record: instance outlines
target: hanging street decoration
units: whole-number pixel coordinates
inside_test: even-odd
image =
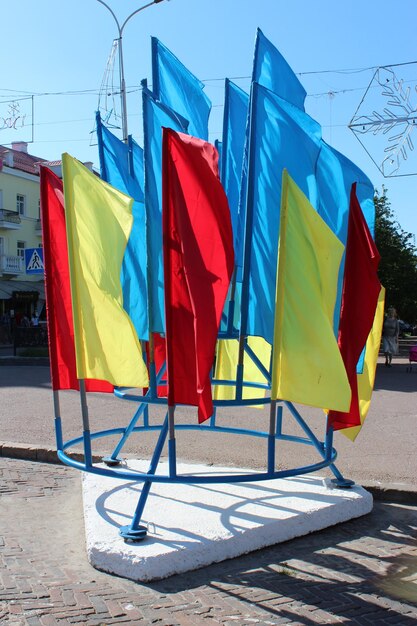
[[[354,133],[384,177],[408,176],[417,174],[417,152],[415,148],[415,139],[417,127],[417,62],[404,64],[381,67],[377,69],[350,123],[349,127]]]

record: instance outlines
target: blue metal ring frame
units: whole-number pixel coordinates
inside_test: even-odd
[[[127,541],[137,542],[143,540],[147,534],[146,528],[139,523],[149,494],[152,483],[193,484],[213,484],[249,482],[286,478],[310,473],[329,467],[335,477],[334,482],[336,487],[347,488],[355,483],[345,479],[334,464],[338,454],[333,447],[333,432],[331,428],[326,431],[325,441],[321,443],[292,403],[284,401],[277,402],[268,397],[262,397],[246,399],[242,398],[242,387],[257,388],[261,394],[270,389],[269,383],[248,383],[243,381],[213,380],[212,385],[228,385],[236,388],[236,400],[213,400],[214,414],[206,425],[188,424],[174,424],[173,415],[174,407],[169,407],[163,424],[153,425],[149,424],[149,407],[153,405],[167,405],[167,397],[157,397],[156,387],[165,384],[162,380],[165,371],[163,367],[154,378],[154,382],[145,395],[140,395],[128,389],[119,388],[114,391],[115,396],[121,399],[137,403],[138,407],[126,428],[121,427],[90,433],[87,418],[84,422],[83,436],[63,442],[61,417],[56,411],[55,424],[58,458],[64,463],[77,469],[98,475],[144,483],[131,524],[120,529],[121,536]],[[192,430],[202,433],[206,432],[267,438],[267,459],[265,471],[242,473],[219,473],[211,472],[207,475],[177,474],[177,468],[175,431]],[[220,426],[216,424],[217,408],[222,407],[238,407],[270,404],[270,432],[239,428]],[[132,433],[160,432],[147,472],[118,467],[122,460],[119,454]],[[279,470],[275,469],[275,449],[277,440],[313,446],[321,456],[321,460],[309,465]],[[93,464],[91,442],[96,439],[119,435],[120,439],[111,455],[102,459],[107,467]],[[284,406],[288,409],[291,415],[304,432],[306,437],[283,434],[282,429],[282,415]],[[157,473],[158,464],[168,435],[168,474]],[[84,462],[73,459],[66,451],[80,444],[84,444]],[[142,425],[136,426],[140,418],[144,419]],[[82,395],[82,403],[86,407],[86,402]]]
[[[259,481],[287,477],[314,472],[329,466],[334,463],[337,457],[336,449],[332,448],[331,453],[326,455],[322,462],[286,470],[260,472],[249,474],[214,475],[206,476],[178,475],[172,476],[99,467],[79,462],[64,452],[69,448],[84,443],[84,437],[82,436],[67,441],[58,448],[58,457],[64,463],[77,469],[105,476],[140,482],[150,480],[154,482],[167,483],[198,484]],[[185,425],[176,425],[176,430],[197,430],[201,432],[212,432],[260,437],[265,438],[269,437],[268,433],[260,431],[217,426],[201,426],[189,424]],[[125,428],[115,428],[89,434],[92,440],[125,433]],[[286,435],[275,435],[275,440],[289,441],[307,445],[315,445],[314,443],[301,437]],[[135,427],[132,432],[163,431],[164,425],[145,426]]]

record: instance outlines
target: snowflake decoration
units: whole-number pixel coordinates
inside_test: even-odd
[[[413,141],[417,126],[417,95],[416,64],[410,63],[395,67],[401,67],[408,76],[399,80],[391,66],[381,67],[377,69],[355,114],[350,122],[349,126],[383,175],[385,177],[404,176],[417,174],[417,163],[415,147]]]

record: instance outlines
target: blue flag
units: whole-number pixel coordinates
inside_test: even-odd
[[[287,62],[281,54],[269,40],[265,36],[258,27],[255,45],[255,50],[252,79],[252,82],[256,82],[272,91],[283,99],[304,110],[304,103],[306,95],[306,91],[293,71]]]
[[[317,181],[319,192],[318,212],[324,220],[345,246],[346,246],[350,195],[352,184],[357,182],[357,197],[371,234],[374,234],[374,226],[375,212],[373,199],[374,195],[374,187],[366,175],[353,163],[346,157],[322,140],[317,166]]]
[[[144,86],[143,93],[144,148],[145,190],[145,200],[148,250],[149,317],[150,323],[150,332],[165,332],[164,311],[164,282],[163,259],[162,218],[162,128],[166,127],[181,132],[187,132],[187,121],[163,104],[155,99],[150,91]]]
[[[237,221],[241,183],[245,138],[245,133],[248,110],[249,96],[240,88],[228,79],[226,79],[225,88],[225,102],[223,122],[223,144],[221,167],[221,177],[228,200],[231,214],[232,225],[234,236],[234,245],[236,250],[237,225]]]
[[[221,178],[228,200],[232,223],[234,246],[235,251],[243,249],[237,239],[239,234],[238,223],[239,202],[241,189],[244,149],[249,97],[244,91],[228,79],[225,80],[225,102],[223,120],[223,133],[221,167]],[[221,329],[223,331],[230,330],[232,325],[238,328],[240,316],[240,298],[241,284],[236,281],[242,277],[235,274],[226,300]],[[233,297],[233,304],[230,303]]]
[[[359,202],[366,222],[372,235],[374,235],[375,220],[374,187],[366,175],[353,163],[349,159],[327,144],[322,140],[317,166],[316,176],[319,193],[318,204],[318,213],[346,247],[349,214],[350,196],[352,184],[356,182],[356,195]],[[344,273],[344,256],[343,256],[338,278],[337,296],[334,315],[334,327],[336,334],[338,332]],[[364,351],[358,361],[358,373],[362,372],[364,360]]]
[[[303,111],[306,92],[299,80],[285,59],[277,49],[265,36],[258,27],[256,36],[252,77],[252,84],[257,83],[266,88]],[[242,168],[241,185],[239,204],[235,253],[238,281],[242,280],[244,226],[246,218],[246,195],[248,168],[249,117],[247,117],[246,136]]]
[[[121,275],[121,280],[123,292],[123,305],[134,325],[139,338],[146,341],[149,337],[147,291],[147,275],[145,214],[143,184],[143,150],[130,136],[128,145],[124,143],[110,132],[102,123],[99,112],[97,112],[96,119],[101,175],[102,179],[134,199],[132,211],[133,217],[133,224],[123,260]]]
[[[138,188],[137,192],[139,201],[144,202],[144,152],[142,147],[135,141],[131,135],[128,136],[129,160],[129,168],[133,177],[138,183]]]
[[[317,206],[317,188],[315,176],[315,170],[320,148],[321,132],[320,125],[301,110],[255,82],[252,87],[250,120],[246,232],[245,241],[244,278],[242,290],[242,333],[264,337],[269,343],[273,343],[275,304],[276,270],[280,213],[282,173],[284,168],[308,198],[313,206]]]
[[[155,98],[179,114],[189,122],[188,129],[189,134],[208,141],[208,121],[212,103],[203,91],[204,84],[185,67],[170,50],[163,45],[157,38],[152,37],[152,71],[153,93]]]

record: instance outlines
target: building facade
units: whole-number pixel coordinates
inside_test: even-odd
[[[11,148],[0,146],[0,318],[2,329],[0,329],[0,343],[5,342],[8,327],[14,324],[19,325],[23,317],[31,318],[34,313],[44,316],[44,287],[42,267],[42,260],[38,263],[39,271],[28,270],[28,254],[31,250],[38,251],[42,249],[42,234],[40,216],[40,165],[47,162],[28,153],[28,144],[24,142],[13,142]]]

